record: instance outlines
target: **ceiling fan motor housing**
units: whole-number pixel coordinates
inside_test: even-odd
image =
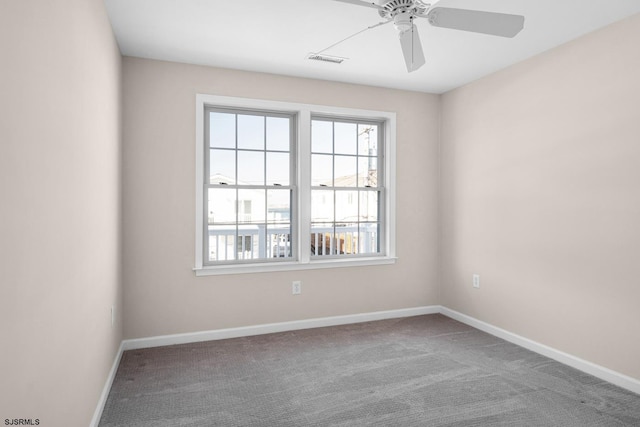
[[[431,6],[439,0],[433,0],[429,3],[425,3],[420,0],[389,0],[391,1],[381,2],[379,12],[380,16],[386,19],[394,19],[395,24],[395,17],[400,14],[415,15],[425,15]]]

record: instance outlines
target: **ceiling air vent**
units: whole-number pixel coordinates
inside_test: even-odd
[[[320,61],[339,64],[343,62],[346,58],[339,57],[320,54],[312,53],[307,54],[307,59]]]

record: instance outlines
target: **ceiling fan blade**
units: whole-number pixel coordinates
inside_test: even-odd
[[[333,0],[336,1],[352,4],[354,5],[370,7],[378,9],[382,9],[375,1],[371,0]]]
[[[399,36],[402,49],[408,72],[415,71],[425,64],[425,59],[418,32],[416,25],[412,23],[412,29],[402,32]]]
[[[430,11],[427,15],[430,24],[437,27],[447,28],[512,38],[520,32],[524,26],[524,16],[472,10],[437,7]]]

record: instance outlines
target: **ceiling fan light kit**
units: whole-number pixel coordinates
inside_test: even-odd
[[[345,3],[377,9],[379,14],[385,21],[362,30],[320,51],[323,52],[362,32],[393,21],[399,37],[404,59],[408,72],[415,71],[425,64],[425,59],[417,28],[414,22],[415,18],[425,18],[430,25],[437,27],[511,38],[518,34],[524,27],[524,16],[474,10],[437,7],[433,6],[440,0],[433,0],[428,3],[418,0],[333,0]]]

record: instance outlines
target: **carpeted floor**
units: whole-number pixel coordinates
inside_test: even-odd
[[[124,353],[100,423],[100,427],[125,426],[225,426],[292,426],[563,426],[640,426],[640,396],[440,315],[414,317],[233,339],[129,351]]]

